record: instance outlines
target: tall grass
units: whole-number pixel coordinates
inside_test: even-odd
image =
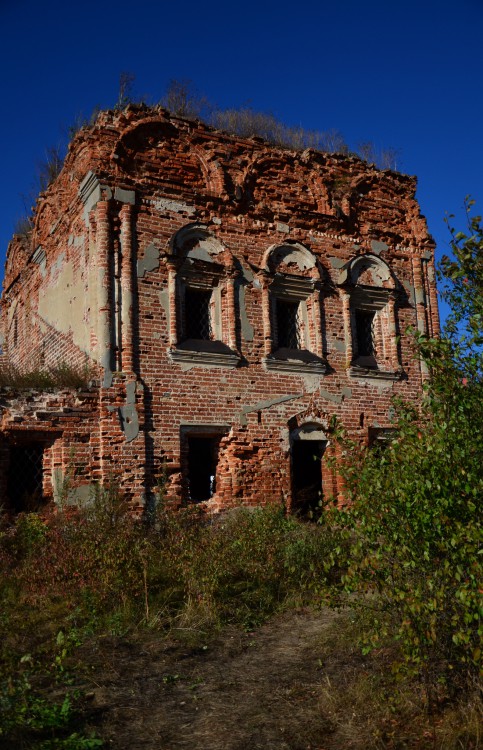
[[[61,512],[47,522],[34,514],[21,515],[0,541],[4,593],[14,590],[19,601],[40,612],[61,604],[65,614],[75,611],[77,619],[85,623],[93,619],[122,621],[127,627],[142,621],[152,626],[169,627],[191,618],[215,625],[231,622],[248,626],[262,621],[288,602],[303,602],[314,596],[323,581],[336,574],[330,563],[337,542],[335,536],[319,526],[302,523],[285,515],[281,509],[272,506],[254,509],[238,508],[216,519],[205,517],[196,506],[174,511],[160,507],[149,525],[133,519],[121,495],[114,488],[97,492],[88,508],[72,514]]]

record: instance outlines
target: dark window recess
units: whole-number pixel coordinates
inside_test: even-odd
[[[219,437],[196,437],[188,436],[188,467],[189,489],[189,496],[191,500],[197,502],[207,500],[211,498],[215,492],[216,488],[216,469],[218,461]]]
[[[43,446],[38,444],[28,444],[20,446],[11,446],[10,451],[10,460],[7,484],[7,492],[10,506],[15,513],[37,510],[42,504],[43,497],[42,493],[43,485]]]
[[[301,334],[299,322],[299,303],[276,299],[276,306],[277,329],[278,347],[280,348],[297,349],[301,348]]]
[[[362,357],[375,356],[374,332],[373,332],[375,316],[375,312],[370,311],[356,310],[355,313],[357,348],[357,354]]]
[[[322,498],[322,458],[326,445],[325,441],[311,440],[296,440],[292,446],[292,471],[293,493],[293,509],[303,515],[313,515],[316,510],[320,509],[320,502]]]
[[[209,290],[204,290],[192,289],[188,287],[185,291],[185,313],[186,339],[212,340],[212,332],[210,311],[212,292]]]
[[[394,428],[369,428],[369,447],[374,450],[384,451],[397,437],[397,430]]]

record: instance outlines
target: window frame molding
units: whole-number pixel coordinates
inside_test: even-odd
[[[269,247],[264,258],[264,267],[261,275],[264,345],[264,356],[262,362],[267,371],[323,375],[327,372],[328,366],[322,352],[321,307],[321,294],[323,286],[321,280],[320,268],[317,259],[310,250],[300,243],[293,241],[288,241]],[[277,311],[277,301],[298,303],[302,322],[303,347],[295,349],[278,346]],[[277,269],[283,259],[289,256],[291,263],[297,265],[302,274],[282,273]]]
[[[234,289],[236,274],[233,259],[221,242],[209,232],[206,225],[195,223],[182,228],[170,240],[171,255],[167,258],[169,309],[169,339],[168,356],[173,363],[189,366],[236,368],[241,360],[236,341],[236,310]],[[211,310],[211,322],[214,335],[213,339],[190,339],[185,337],[186,323],[185,290],[187,289],[212,291]]]
[[[346,351],[346,363],[349,375],[355,377],[391,380],[402,379],[403,371],[399,358],[396,339],[396,283],[390,268],[382,259],[369,253],[354,257],[342,268],[339,277],[339,293],[341,298],[343,311]],[[357,350],[356,310],[374,313],[375,333],[376,340],[374,354],[370,356],[359,356]],[[372,271],[373,284],[360,282],[360,277],[367,269]]]

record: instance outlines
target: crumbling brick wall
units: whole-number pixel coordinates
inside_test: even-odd
[[[19,368],[60,364],[94,368],[99,385],[86,413],[87,428],[80,442],[86,484],[116,476],[138,510],[150,500],[160,473],[167,472],[167,496],[219,508],[235,503],[282,502],[296,509],[308,492],[339,493],[338,481],[326,460],[331,451],[330,426],[335,416],[360,441],[392,426],[392,396],[418,400],[425,374],[413,353],[407,326],[433,336],[439,332],[434,270],[434,246],[415,198],[416,178],[386,170],[381,171],[353,156],[276,149],[257,138],[243,139],[217,131],[199,122],[175,118],[163,110],[129,107],[124,111],[102,113],[94,126],[83,128],[72,140],[62,173],[38,201],[33,232],[28,238],[15,237],[9,245],[2,301],[4,344],[9,360]],[[76,443],[73,432],[61,423],[53,446],[62,453],[62,472],[67,472],[66,446]],[[4,402],[4,424],[14,407]],[[305,470],[313,485],[302,485]]]

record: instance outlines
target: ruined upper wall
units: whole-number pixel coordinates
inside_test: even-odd
[[[140,198],[157,198],[191,206],[185,211],[191,218],[194,205],[200,220],[215,212],[218,216],[248,214],[252,218],[361,238],[369,236],[392,245],[433,245],[415,197],[416,178],[388,170],[381,171],[354,156],[321,153],[310,149],[300,152],[276,148],[256,137],[245,139],[215,130],[201,122],[175,117],[165,110],[130,106],[121,112],[102,112],[93,126],[82,128],[72,141],[61,174],[38,200],[27,258],[57,232],[66,232],[79,210],[79,189],[87,174],[91,171],[102,185],[135,191]],[[8,253],[4,290],[8,288],[18,272],[18,252]]]
[[[388,170],[382,171],[354,156],[275,148],[257,137],[241,138],[213,129],[203,123],[171,116],[166,110],[130,106],[121,112],[102,112],[94,125],[82,128],[72,141],[61,173],[37,202],[33,229],[28,238],[15,237],[9,245],[3,289],[3,328],[6,339],[17,342],[21,332],[25,346],[10,348],[20,362],[33,355],[43,357],[43,353],[75,365],[85,361],[86,356],[104,364],[96,354],[103,325],[99,311],[108,304],[104,297],[106,269],[98,268],[100,234],[90,210],[101,201],[109,201],[109,253],[115,255],[114,243],[123,243],[119,233],[121,207],[133,203],[136,212],[150,213],[150,233],[154,232],[158,216],[176,216],[176,225],[197,221],[213,225],[236,221],[247,236],[271,228],[304,241],[312,232],[332,238],[342,237],[367,251],[379,244],[414,254],[432,254],[434,247],[415,197],[416,178]],[[141,235],[134,239],[135,253],[144,253],[148,239]],[[17,318],[22,321],[20,334],[11,330]],[[16,316],[16,306],[22,306],[22,316]]]

